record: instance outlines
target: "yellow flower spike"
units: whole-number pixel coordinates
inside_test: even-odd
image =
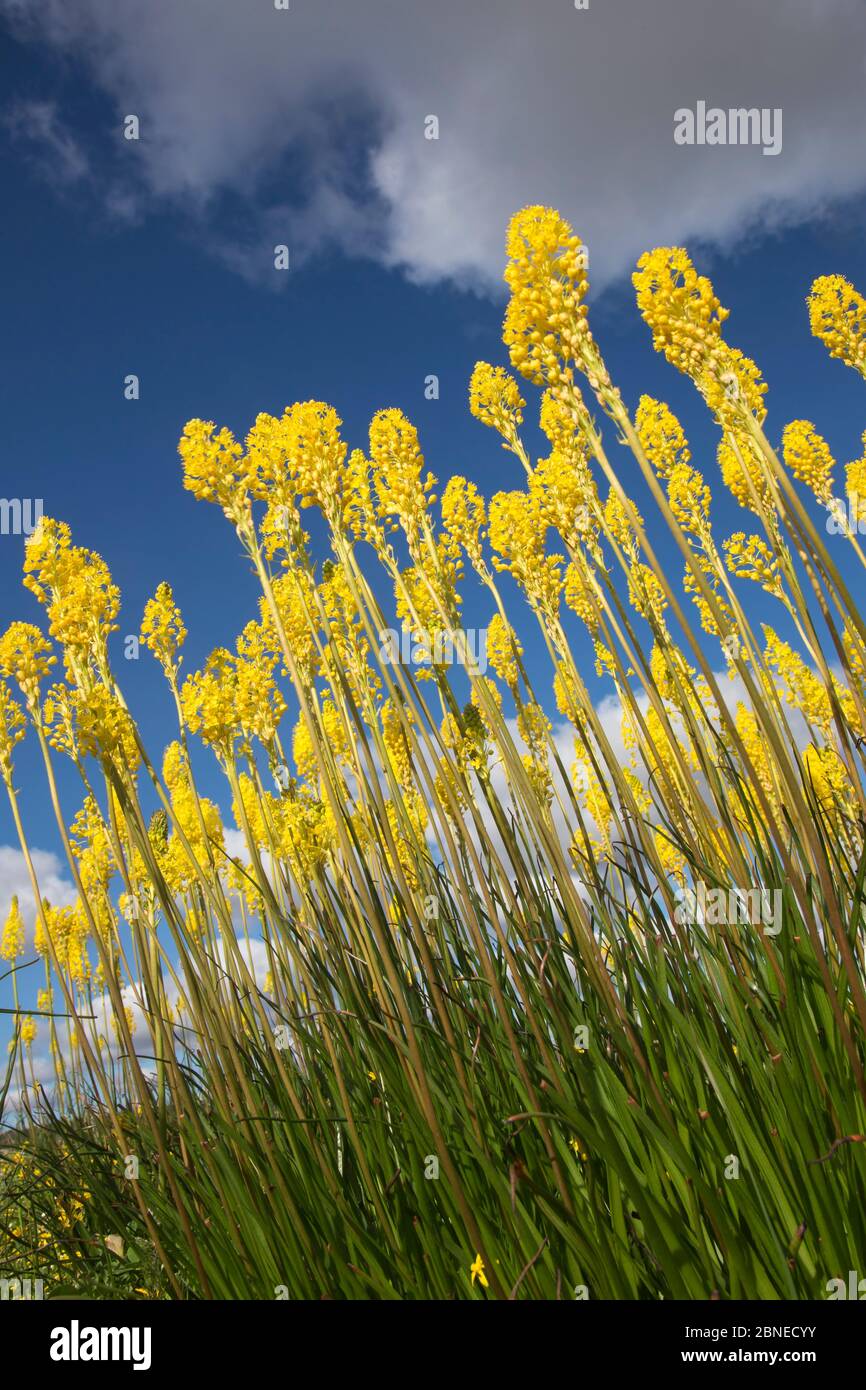
[[[13,766],[12,761],[12,753],[15,746],[24,738],[26,723],[22,710],[14,699],[8,686],[4,681],[0,681],[0,774],[7,783],[11,782]]]
[[[503,339],[515,369],[535,384],[553,387],[571,386],[571,371],[567,363],[584,360],[591,343],[584,300],[588,287],[585,250],[581,240],[556,210],[537,205],[525,208],[513,216],[507,232],[506,251],[509,258],[504,277],[512,293],[503,325]]]
[[[238,655],[233,655],[225,649],[218,649],[210,655],[203,671],[189,677],[180,691],[181,708],[190,731],[196,733],[222,756],[226,756],[237,736],[256,737],[266,745],[272,741],[286,707],[285,702],[273,679],[276,658],[270,653],[270,634],[265,625],[250,623],[237,640]]]
[[[299,716],[292,733],[292,753],[298,777],[314,788],[318,782],[318,765],[314,745],[305,720],[303,716]]]
[[[768,499],[768,486],[750,441],[741,434],[735,433],[720,440],[717,454],[719,466],[724,483],[741,506],[756,512],[756,498],[765,504]]]
[[[594,594],[589,563],[580,555],[569,564],[565,572],[563,591],[563,596],[568,607],[573,610],[593,635],[599,627],[598,605],[594,600]]]
[[[384,532],[378,520],[371,487],[370,464],[362,450],[356,449],[350,454],[345,470],[342,523],[345,530],[354,540],[365,540],[381,554],[386,544]]]
[[[738,349],[729,347],[722,339],[721,326],[730,314],[720,303],[708,278],[698,275],[684,248],[658,248],[643,255],[632,278],[640,311],[651,330],[654,348],[664,354],[669,362],[690,377],[723,424],[731,426],[745,407],[762,421],[766,413],[762,398],[767,388],[756,365]]]
[[[525,402],[521,396],[517,383],[504,368],[492,366],[485,362],[477,362],[470,381],[470,413],[483,424],[496,430],[502,437],[506,448],[513,444],[522,421]]]
[[[768,667],[775,670],[783,685],[785,698],[788,704],[802,713],[809,723],[820,729],[826,738],[830,737],[833,719],[830,697],[822,682],[793,648],[787,643],[781,640],[773,629],[766,625],[763,629],[766,640],[765,660]]]
[[[194,419],[187,423],[178,446],[184,469],[184,487],[198,500],[215,502],[222,507],[228,517],[237,524],[246,501],[248,484],[244,468],[240,462],[244,450],[229,429],[223,428],[216,432],[215,423]]]
[[[721,326],[730,313],[720,303],[708,278],[698,275],[686,250],[682,248],[660,247],[642,255],[632,279],[636,292],[638,308],[651,330],[654,348],[663,353],[671,364],[697,381],[720,356]]]
[[[470,1268],[471,1282],[474,1285],[477,1279],[482,1288],[489,1288],[489,1283],[485,1273],[485,1266],[482,1258],[480,1254],[476,1254],[475,1259]]]
[[[107,668],[107,642],[111,633],[118,630],[117,619],[120,607],[120,593],[105,562],[98,554],[72,544],[68,526],[44,517],[25,545],[24,584],[47,610],[50,635],[63,645],[66,669],[70,680],[85,684],[87,670],[94,663],[104,674]]]
[[[803,756],[804,774],[824,812],[828,814],[847,810],[852,797],[852,788],[848,771],[835,749],[828,745],[819,748],[810,743],[805,750]]]
[[[17,896],[12,896],[10,910],[5,923],[0,941],[0,957],[8,961],[13,961],[24,954],[25,938],[25,927],[19,908],[19,901]]]
[[[167,677],[172,680],[176,677],[180,664],[179,651],[188,635],[180,611],[174,600],[172,589],[168,583],[163,582],[158,587],[155,595],[145,606],[140,635],[141,644],[149,649],[160,663]]]
[[[678,464],[687,464],[691,457],[688,442],[680,424],[666,404],[646,395],[641,395],[635,418],[635,426],[644,451],[658,475],[663,478],[668,478]]]
[[[539,425],[555,452],[570,457],[576,451],[579,458],[584,459],[587,453],[588,437],[593,431],[592,419],[578,387],[572,384],[567,394],[550,389],[544,390],[539,415]]]
[[[855,523],[866,523],[866,430],[862,437],[864,452],[860,458],[846,465],[846,492],[850,508],[851,516]]]
[[[747,536],[742,532],[736,532],[723,544],[729,567],[736,577],[749,579],[760,584],[766,591],[776,597],[782,598],[783,593],[782,583],[779,574],[779,560],[763,539],[755,535]]]
[[[557,709],[562,717],[574,722],[577,712],[580,708],[580,704],[574,678],[565,662],[560,660],[557,664],[553,682],[554,697]]]
[[[485,502],[475,484],[460,476],[454,476],[449,481],[442,496],[441,508],[443,525],[453,547],[462,547],[476,569],[483,572],[482,537],[487,521]]]
[[[56,934],[52,927],[52,922],[55,910],[45,898],[42,904],[42,914],[37,913],[34,931],[34,948],[40,956],[48,957],[50,947],[49,934],[53,939]]]
[[[51,593],[60,589],[69,570],[71,549],[71,533],[68,525],[43,515],[33,533],[25,540],[24,587],[33,592],[41,604],[46,605],[49,601]]]
[[[35,1021],[31,1016],[27,1016],[22,1020],[20,1034],[22,1042],[28,1050],[31,1049],[37,1035],[37,1026]]]
[[[382,519],[395,518],[405,531],[414,558],[416,558],[422,524],[427,514],[429,496],[436,482],[430,473],[423,481],[421,475],[424,464],[416,429],[400,410],[386,408],[375,415],[370,426],[370,454],[379,515]]]
[[[826,506],[832,498],[832,477],[835,461],[827,443],[810,422],[805,420],[795,420],[786,426],[783,433],[782,447],[785,464],[796,479],[808,486],[819,502]]]
[[[81,749],[84,753],[99,758],[106,758],[123,767],[132,775],[140,762],[140,755],[133,721],[129,713],[106,687],[98,685],[87,693],[76,691],[72,698]]]
[[[762,424],[767,413],[763,398],[768,388],[757,365],[738,349],[721,343],[707,368],[695,382],[710,408],[715,412],[721,424],[728,429],[735,428],[739,421],[740,412],[746,408]]]
[[[541,517],[545,524],[556,528],[566,543],[574,549],[584,542],[591,545],[598,531],[595,516],[599,507],[598,494],[586,454],[581,454],[580,447],[573,445],[570,454],[563,454],[556,450],[547,458],[539,460],[529,477],[529,491],[537,500]]]
[[[626,507],[615,490],[611,487],[604,506],[604,515],[607,526],[614,540],[631,558],[637,559],[638,549],[635,528],[636,523],[643,529],[644,523],[639,510]]]
[[[226,649],[218,649],[210,655],[203,670],[188,677],[180,691],[180,700],[184,718],[191,733],[200,735],[204,743],[225,754],[239,734],[235,703],[235,683],[232,678],[234,663],[231,655]]]
[[[522,648],[512,628],[502,618],[498,612],[492,617],[487,630],[487,650],[489,663],[497,676],[514,692],[517,688],[519,676],[518,657],[522,655]]]
[[[383,701],[380,711],[383,739],[398,781],[405,790],[411,791],[414,784],[414,771],[410,746],[396,709],[391,699]],[[410,714],[408,705],[405,713]]]
[[[494,553],[493,564],[498,572],[510,572],[524,590],[534,606],[551,614],[558,610],[561,581],[560,569],[564,558],[559,555],[546,556],[544,550],[546,528],[540,499],[537,492],[498,492],[491,500],[489,510],[489,540]]]
[[[345,467],[347,448],[339,433],[342,421],[333,408],[322,402],[310,401],[295,404],[287,408],[281,423],[289,469],[301,499],[301,506],[317,506],[332,526],[341,526],[344,506]]]
[[[242,461],[238,470],[243,475],[250,494],[258,500],[268,500],[272,492],[276,493],[281,501],[288,501],[290,492],[285,486],[289,479],[286,436],[284,421],[264,412],[260,412],[246,437]]]
[[[39,699],[39,684],[56,660],[52,653],[50,644],[39,629],[33,625],[14,621],[0,638],[0,675],[16,680],[29,709],[35,710]]]
[[[629,568],[628,577],[629,601],[638,613],[656,629],[662,629],[664,625],[663,615],[668,605],[662,586],[653,570],[639,562]]]
[[[308,617],[313,602],[314,590],[313,582],[305,570],[295,569],[278,576],[271,582],[276,608],[285,637],[300,674],[307,684],[311,683],[319,667],[319,658],[313,633]],[[260,604],[263,639],[273,653],[282,658],[283,650],[270,607],[266,599],[262,597]],[[330,582],[324,582],[320,590],[323,602],[331,617],[334,609],[335,586],[334,573],[332,569]]]
[[[593,837],[590,842],[595,850],[610,853],[612,846],[610,832],[613,821],[610,789],[599,779],[586,745],[576,738],[574,743],[575,759],[571,772],[573,783],[585,810],[594,823],[599,838]]]
[[[866,301],[848,280],[839,274],[818,277],[813,284],[807,301],[812,334],[823,342],[831,356],[840,360],[866,376]]]
[[[683,531],[701,540],[708,538],[710,531],[709,510],[711,502],[711,493],[701,474],[687,463],[683,461],[676,464],[669,473],[667,480],[668,498],[672,513]]]

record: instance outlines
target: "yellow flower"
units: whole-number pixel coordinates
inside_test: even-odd
[[[766,409],[763,400],[767,387],[756,364],[739,350],[721,342],[718,350],[696,383],[703,396],[722,424],[729,429],[736,426],[740,414],[745,408],[761,422],[766,418]]]
[[[821,680],[806,664],[800,655],[787,643],[781,640],[773,629],[765,625],[764,631],[767,642],[765,658],[768,667],[775,668],[783,685],[787,703],[801,712],[809,723],[820,729],[826,738],[830,736],[832,724],[832,707],[828,692]]]
[[[423,481],[421,475],[424,464],[416,430],[402,412],[396,409],[385,409],[375,415],[370,426],[370,455],[379,514],[383,519],[395,517],[405,531],[411,550],[415,551],[435,480],[430,473]]]
[[[718,461],[724,482],[741,506],[757,512],[757,501],[766,503],[768,496],[768,485],[751,443],[744,435],[734,433],[723,438],[718,445]]]
[[[414,785],[414,771],[410,744],[394,703],[389,699],[383,702],[380,712],[383,739],[398,781],[405,790],[411,791]],[[411,711],[409,706],[404,706],[405,717],[411,722]]]
[[[494,553],[493,564],[497,570],[510,572],[525,591],[533,604],[552,613],[557,609],[561,585],[560,568],[563,557],[544,555],[545,526],[538,493],[513,491],[496,493],[489,504],[489,538]]]
[[[780,598],[784,595],[779,570],[779,560],[763,539],[755,535],[747,536],[742,532],[737,532],[723,543],[730,569],[737,577],[750,579],[760,584],[768,593]]]
[[[24,584],[47,609],[50,635],[63,644],[67,674],[79,683],[85,682],[93,663],[104,676],[107,670],[107,642],[111,633],[116,631],[121,596],[105,562],[97,553],[72,545],[69,527],[44,516],[39,526],[25,545]]]
[[[819,502],[826,506],[832,498],[832,473],[836,463],[826,442],[809,421],[795,420],[786,426],[783,433],[783,452],[785,463],[795,477],[809,487]]]
[[[755,714],[741,702],[737,706],[735,721],[736,730],[741,740],[748,758],[774,811],[778,808],[778,800],[773,773],[773,764],[768,751],[769,745],[765,733],[759,724]],[[748,787],[748,781],[744,784]]]
[[[216,502],[232,517],[238,514],[238,505],[243,503],[247,488],[244,471],[238,462],[244,451],[230,430],[224,428],[217,432],[214,423],[195,419],[187,423],[178,447],[184,467],[184,487],[198,499]]]
[[[180,664],[178,653],[187,635],[179,609],[174,601],[172,590],[168,583],[164,582],[159,585],[154,597],[148,601],[145,607],[140,636],[142,645],[152,651],[169,679],[176,677]]]
[[[19,901],[17,896],[12,896],[10,910],[5,923],[0,944],[0,957],[9,961],[13,961],[24,954],[25,934],[24,923],[19,910]]]
[[[454,476],[449,481],[443,494],[441,506],[443,524],[453,550],[462,547],[477,570],[483,572],[482,537],[486,522],[486,510],[484,500],[475,484],[460,476]]]
[[[106,757],[131,773],[137,768],[140,758],[134,723],[129,713],[105,686],[97,685],[87,692],[76,691],[72,699],[82,751],[98,758]]]
[[[688,463],[691,457],[686,437],[679,422],[666,404],[646,395],[641,395],[635,418],[635,426],[643,448],[655,471],[663,478],[668,478],[677,465]]]
[[[518,657],[522,655],[522,648],[512,628],[502,618],[498,612],[492,618],[487,630],[487,651],[490,664],[495,672],[512,691],[516,690],[519,678]]]
[[[13,622],[0,639],[0,675],[15,678],[29,708],[33,709],[38,702],[40,681],[48,672],[55,659],[51,652],[51,645],[36,626],[20,622]]]
[[[370,465],[362,450],[356,449],[350,454],[345,470],[343,516],[343,526],[347,533],[356,540],[365,540],[381,553],[385,545],[385,536],[376,514],[376,508],[372,494],[370,478]]]
[[[578,387],[572,384],[566,393],[548,388],[543,393],[539,416],[539,425],[555,452],[569,456],[576,450],[580,458],[586,457],[588,439],[594,432],[592,420]]]
[[[629,601],[638,613],[656,628],[664,628],[663,614],[668,605],[662,586],[654,571],[642,563],[632,564],[628,574]]]
[[[583,301],[588,288],[585,254],[581,240],[556,210],[537,205],[525,208],[512,218],[507,234],[506,249],[509,260],[504,276],[511,292],[503,329],[503,341],[509,349],[512,365],[524,376],[539,385],[559,386],[571,384],[571,373],[566,363],[582,359],[590,340]]]
[[[500,434],[507,445],[513,443],[523,419],[522,412],[525,404],[515,380],[501,367],[494,367],[485,362],[477,362],[470,381],[470,413],[483,424],[494,429]]]
[[[756,365],[736,348],[729,347],[721,338],[721,327],[730,312],[721,306],[709,278],[698,275],[684,248],[658,248],[643,255],[633,276],[638,306],[653,335],[653,346],[681,371],[690,376],[723,424],[731,425],[744,407],[763,420],[765,413],[762,398],[767,388]]]
[[[272,580],[272,588],[277,614],[286,642],[302,678],[307,684],[311,683],[319,665],[314,632],[308,618],[314,595],[314,585],[306,570],[294,568]],[[260,602],[263,637],[274,653],[283,656],[283,649],[270,606],[264,597]],[[330,616],[334,609],[336,590],[344,607],[347,601],[344,586],[335,574],[339,566],[330,571],[330,580],[323,583],[320,590],[323,603]]]
[[[812,334],[825,344],[831,356],[839,359],[866,376],[866,302],[849,281],[840,275],[817,277],[812,286],[808,301],[810,323]]]
[[[852,797],[852,787],[848,771],[835,749],[828,745],[819,748],[810,743],[804,752],[803,759],[806,780],[813,790],[823,810],[829,814],[841,809],[847,810]]]
[[[866,430],[862,437],[864,453],[860,458],[848,464],[846,468],[846,491],[853,518],[858,522],[866,522]]]
[[[568,546],[574,549],[582,542],[590,542],[598,528],[595,518],[599,508],[599,502],[596,485],[590,470],[588,458],[580,443],[576,439],[567,455],[555,449],[548,458],[539,460],[529,477],[529,491],[537,500],[540,516],[545,524],[556,528]]]
[[[476,1254],[475,1259],[470,1269],[471,1279],[473,1286],[477,1278],[480,1284],[484,1289],[490,1286],[485,1274],[485,1266],[482,1258],[480,1254]]]
[[[711,493],[701,474],[682,460],[672,468],[667,479],[668,499],[674,518],[685,532],[703,541],[709,537],[710,532],[709,509],[711,501]]]
[[[698,275],[684,248],[661,247],[642,255],[632,279],[636,291],[638,308],[651,330],[654,348],[664,354],[669,362],[696,381],[718,360],[722,325],[730,313],[720,303],[708,278]]]
[[[344,505],[345,466],[347,447],[338,433],[342,422],[333,408],[322,402],[311,401],[293,405],[286,410],[282,421],[288,465],[301,497],[301,506],[317,506],[332,525],[341,525]]]
[[[0,681],[0,773],[7,782],[11,781],[12,773],[12,752],[17,743],[23,739],[25,731],[25,721],[23,713],[13,697],[9,688],[4,681]]]
[[[566,603],[583,621],[591,633],[596,633],[599,624],[598,601],[595,597],[590,566],[583,556],[578,555],[565,571],[563,594]]]

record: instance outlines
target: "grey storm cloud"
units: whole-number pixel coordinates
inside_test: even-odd
[[[519,206],[539,202],[557,205],[589,244],[593,282],[598,288],[628,271],[642,248],[693,238],[725,247],[758,228],[793,225],[866,188],[866,143],[862,139],[866,59],[866,7],[861,0],[592,0],[580,11],[568,0],[292,0],[287,11],[257,0],[0,0],[0,9],[19,34],[79,62],[118,112],[139,114],[143,136],[134,153],[141,204],[168,199],[201,219],[220,193],[242,197],[262,242],[282,228],[300,256],[330,244],[398,268],[420,283],[448,280],[486,290],[500,282],[506,221]],[[700,103],[719,108],[779,108],[783,114],[783,147],[773,159],[754,146],[681,145],[674,142],[675,111]],[[251,247],[214,237],[214,249],[242,272]],[[438,118],[439,140],[425,140],[425,117]],[[88,156],[83,132],[68,136]]]

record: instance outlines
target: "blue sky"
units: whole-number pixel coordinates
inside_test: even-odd
[[[805,299],[814,276],[839,271],[865,289],[862,8],[830,0],[837,34],[809,30],[811,6],[768,4],[746,57],[721,38],[679,90],[610,77],[584,110],[563,90],[560,139],[546,138],[556,100],[535,68],[519,101],[541,108],[536,150],[520,146],[508,80],[498,81],[479,5],[441,7],[442,36],[421,6],[407,3],[389,30],[388,81],[377,82],[375,23],[388,7],[368,5],[369,48],[339,50],[325,4],[318,15],[298,0],[294,41],[266,25],[292,20],[256,12],[246,30],[231,5],[107,5],[87,0],[69,17],[60,6],[0,0],[0,24],[8,23],[0,68],[2,332],[0,496],[36,498],[110,565],[125,600],[115,652],[119,676],[154,756],[171,736],[171,710],[154,662],[123,662],[122,637],[137,631],[144,603],[162,579],[170,580],[190,631],[184,669],[196,669],[214,646],[229,643],[256,609],[257,590],[223,515],[183,492],[176,445],[186,419],[199,415],[245,433],[257,413],[315,397],[336,406],[351,446],[365,445],[368,420],[382,406],[399,406],[417,424],[429,466],[441,480],[463,472],[487,493],[522,484],[517,466],[467,411],[467,386],[476,359],[507,362],[501,343],[503,245],[507,214],[538,198],[558,204],[589,241],[593,329],[630,407],[643,391],[664,398],[678,414],[712,486],[718,535],[749,526],[716,477],[714,428],[692,387],[653,353],[629,283],[636,253],[660,241],[684,241],[732,312],[725,335],[760,364],[769,383],[769,433],[775,441],[790,418],[807,417],[825,434],[840,465],[857,456],[866,419],[865,385],[809,336]],[[641,40],[623,3],[612,3],[613,22],[544,2],[536,9],[507,2],[511,28],[491,44],[505,75],[521,49],[592,71],[612,52],[641,72]],[[775,160],[756,150],[677,150],[671,138],[674,108],[697,99],[785,107],[785,147]],[[38,605],[20,586],[22,538],[0,536],[0,628],[15,618],[39,620]],[[56,851],[31,739],[17,758],[23,809],[34,845]],[[714,7],[695,4],[684,26],[668,0],[657,6],[655,43],[674,60],[691,23],[715,24]],[[280,106],[306,54],[315,93]],[[483,626],[490,608],[467,589],[465,626]],[[441,141],[425,145],[419,131],[426,112],[440,112]],[[141,112],[141,144],[121,140],[123,115]],[[6,800],[0,801],[0,847],[16,845]],[[292,270],[272,270],[276,241],[292,247]],[[0,886],[0,913],[17,878],[11,853]],[[521,630],[533,669],[541,648],[526,624]],[[124,400],[126,374],[140,377],[140,400]],[[797,46],[815,39],[807,81]],[[425,377],[439,376],[440,399],[425,400]],[[463,76],[475,42],[474,86]],[[625,478],[636,473],[629,456],[618,450]],[[736,4],[724,7],[732,20],[752,12]],[[603,695],[587,660],[587,682]]]

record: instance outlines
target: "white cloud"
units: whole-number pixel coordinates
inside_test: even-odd
[[[219,192],[239,193],[250,216],[248,230],[236,239],[209,230],[210,249],[248,274],[279,228],[302,255],[328,241],[403,269],[422,283],[445,278],[486,288],[500,281],[504,228],[511,212],[530,201],[560,206],[588,242],[596,288],[627,271],[642,248],[692,238],[729,245],[755,226],[797,222],[866,187],[866,144],[861,140],[866,12],[861,0],[654,0],[652,6],[605,0],[577,12],[570,0],[444,0],[435,5],[377,0],[294,0],[289,11],[226,0],[151,0],[146,6],[106,0],[0,0],[0,9],[23,33],[85,61],[118,115],[139,114],[143,138],[120,153],[150,199],[168,199],[202,218]],[[753,147],[682,147],[673,143],[674,111],[702,100],[715,106],[783,109],[783,149],[774,159]],[[434,113],[440,121],[439,141],[424,139],[424,119]]]
[[[6,921],[13,895],[18,897],[20,910],[25,924],[28,949],[32,943],[36,912],[29,874],[21,850],[0,844],[0,927]],[[33,848],[31,855],[41,897],[47,898],[53,906],[66,906],[74,903],[77,896],[74,885],[67,876],[66,867],[55,853]]]

